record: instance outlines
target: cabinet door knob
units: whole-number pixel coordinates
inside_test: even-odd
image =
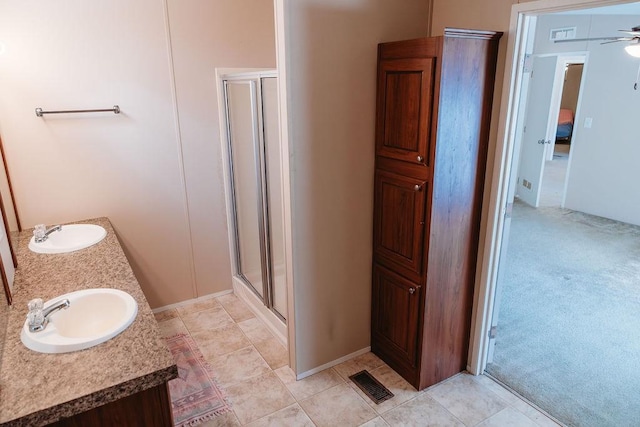
[[[414,190],[416,191],[420,191],[422,190],[422,186],[417,184],[414,186]]]
[[[423,157],[419,155],[417,157],[417,161],[421,163],[423,161]]]
[[[409,289],[409,293],[412,295],[416,292],[416,288],[414,287],[410,287]]]

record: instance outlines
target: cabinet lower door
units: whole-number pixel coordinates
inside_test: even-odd
[[[424,181],[383,171],[377,171],[375,179],[374,226],[374,255],[377,262],[382,263],[386,266],[417,282],[422,274],[424,233],[425,229],[425,210],[426,196],[428,192],[427,183]]]
[[[420,310],[421,287],[383,267],[375,264],[373,272],[372,319],[372,349],[403,376],[415,373],[418,357],[419,316]]]

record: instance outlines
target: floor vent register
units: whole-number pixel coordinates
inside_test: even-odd
[[[348,377],[369,397],[369,398],[377,404],[378,404],[391,398],[395,395],[390,391],[370,374],[366,369]]]

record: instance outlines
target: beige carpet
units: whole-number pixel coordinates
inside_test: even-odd
[[[494,361],[487,369],[489,373],[568,425],[601,427],[606,426],[640,426],[640,293],[640,228],[618,222],[559,208],[532,208],[517,201],[514,205],[508,253],[500,268],[505,268]]]

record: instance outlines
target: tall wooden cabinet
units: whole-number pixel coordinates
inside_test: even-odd
[[[444,36],[380,44],[378,50],[378,70],[377,97],[372,316],[372,350],[419,390],[436,383],[466,368],[483,188],[498,44],[501,33],[446,28]]]

